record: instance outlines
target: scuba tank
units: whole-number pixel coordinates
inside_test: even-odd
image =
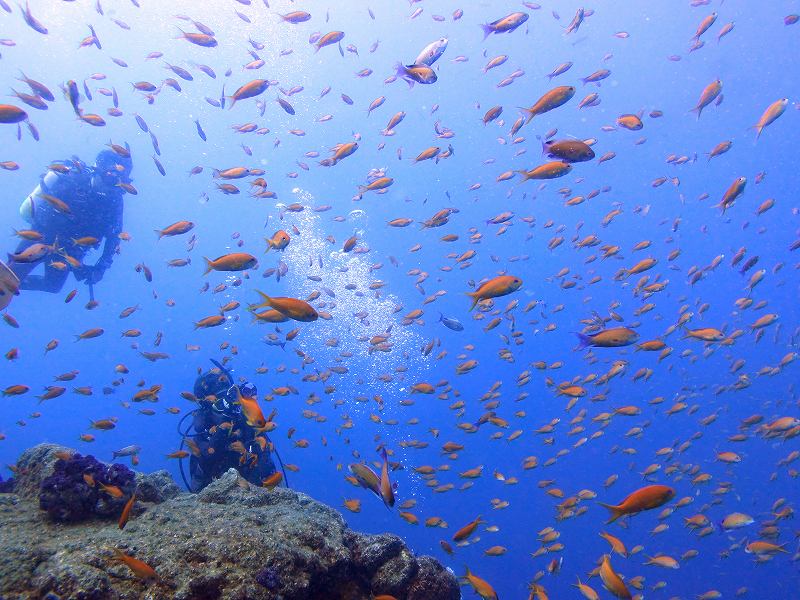
[[[19,208],[20,217],[29,224],[34,225],[35,221],[34,205],[34,201],[45,190],[51,189],[58,181],[58,174],[54,171],[48,171],[44,176],[41,181],[23,201]]]
[[[29,195],[25,198],[20,206],[19,212],[22,219],[32,225],[41,225],[41,222],[37,224],[37,211],[41,206],[46,213],[55,213],[40,196],[42,193],[51,194],[57,197],[65,194],[70,196],[70,205],[73,209],[77,208],[74,204],[80,201],[92,189],[91,178],[93,170],[75,156],[72,160],[59,160],[54,163],[70,167],[68,171],[61,174],[53,170],[49,170],[40,178],[40,182]]]

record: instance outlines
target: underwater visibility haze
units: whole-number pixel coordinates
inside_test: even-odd
[[[232,465],[253,485],[286,485],[340,510],[354,531],[397,533],[416,554],[431,554],[461,579],[463,598],[799,598],[800,530],[793,518],[799,502],[800,424],[797,347],[800,331],[798,171],[800,3],[693,0],[662,2],[432,2],[31,0],[22,6],[0,0],[0,171],[5,268],[1,269],[0,463],[8,480],[22,451],[46,441],[147,473],[163,469],[196,491]],[[211,370],[226,385],[198,388],[195,379]],[[214,421],[196,424],[201,410],[216,411]]]

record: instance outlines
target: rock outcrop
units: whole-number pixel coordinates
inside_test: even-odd
[[[0,494],[0,596],[5,600],[40,598],[94,600],[155,598],[175,598],[181,600],[368,600],[375,595],[388,594],[400,600],[459,600],[459,586],[452,573],[431,557],[416,557],[396,535],[363,535],[350,530],[339,513],[304,494],[280,487],[270,491],[245,485],[233,469],[196,495],[182,492],[164,471],[148,475],[136,474],[139,493],[133,516],[123,531],[114,519],[95,518],[75,524],[56,523],[39,508],[38,495],[41,482],[52,472],[55,452],[66,448],[42,444],[23,453],[13,494]],[[113,561],[113,547],[152,566],[159,580],[144,582],[122,563]]]

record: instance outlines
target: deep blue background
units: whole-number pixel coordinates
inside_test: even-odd
[[[453,22],[454,2],[374,3],[372,20],[364,3],[256,3],[132,3],[104,2],[104,18],[87,2],[31,2],[31,10],[51,31],[46,37],[26,27],[19,12],[1,13],[2,63],[3,87],[28,91],[14,78],[19,70],[49,86],[58,96],[47,112],[28,110],[41,141],[4,124],[0,160],[15,160],[22,168],[1,174],[3,190],[0,230],[23,227],[16,210],[51,160],[77,155],[88,161],[109,141],[131,143],[138,196],[126,198],[125,229],[132,237],[95,291],[100,307],[85,311],[88,292],[71,278],[60,295],[24,294],[9,307],[21,328],[2,327],[2,352],[18,347],[20,360],[0,364],[0,387],[23,382],[33,388],[26,396],[2,399],[0,464],[13,464],[22,449],[43,441],[60,442],[109,460],[112,450],[134,443],[142,446],[140,470],[178,469],[165,455],[178,448],[177,418],[165,407],[193,408],[178,396],[213,359],[232,355],[235,373],[255,380],[264,396],[274,387],[293,385],[300,393],[264,402],[265,411],[278,408],[276,443],[285,462],[299,466],[290,485],[338,508],[344,498],[362,498],[362,513],[345,515],[355,530],[397,532],[419,553],[431,553],[462,575],[465,565],[493,584],[502,598],[527,597],[527,584],[554,558],[563,556],[562,572],[541,580],[552,598],[576,597],[576,576],[583,580],[609,546],[596,534],[608,530],[642,552],[612,564],[628,578],[644,575],[646,596],[690,598],[716,588],[727,598],[745,586],[752,598],[791,598],[798,586],[795,528],[781,520],[779,541],[790,551],[758,567],[740,542],[753,540],[781,497],[793,508],[799,499],[792,466],[777,465],[798,443],[768,441],[751,432],[745,443],[728,442],[746,415],[798,416],[795,362],[769,377],[757,373],[796,349],[798,277],[790,244],[797,238],[798,26],[784,26],[783,16],[800,10],[798,2],[747,3],[741,0],[693,8],[685,2],[601,4],[576,34],[563,34],[579,3],[546,3],[537,11],[512,3],[463,4],[464,17]],[[260,341],[275,328],[252,323],[242,307],[223,328],[194,331],[193,323],[229,301],[256,302],[256,290],[303,298],[321,285],[336,293],[335,303],[323,292],[332,320],[300,325],[300,335],[283,350]],[[690,326],[744,331],[731,346],[705,345],[672,332],[670,357],[624,349],[574,350],[582,319],[614,310],[646,340],[662,336],[684,310],[694,314]],[[655,462],[663,467],[653,478],[695,501],[659,522],[657,511],[635,517],[627,528],[603,525],[607,512],[592,499],[581,502],[587,514],[557,523],[554,499],[538,483],[548,479],[568,497],[586,489],[612,504],[646,483],[639,473]],[[570,176],[545,184],[494,181],[501,172],[540,165],[540,137],[555,128],[559,137],[596,138],[595,153],[616,152],[614,160],[576,165]],[[372,461],[381,442],[395,452],[399,501],[414,499],[421,524],[413,527],[343,478],[355,456]],[[506,270],[524,280],[524,289],[494,305],[520,304],[511,313],[522,344],[501,338],[511,334],[509,319],[490,332],[467,311],[469,284]],[[57,87],[69,78],[80,82],[97,72],[108,78],[88,83],[95,98],[83,108],[104,115],[111,102],[95,89],[116,87],[124,115],[96,129],[76,119]],[[277,105],[275,86],[260,97],[268,104],[263,118],[249,99],[224,112],[206,103],[258,76],[305,89],[289,98],[297,113],[290,117]],[[444,35],[450,39],[433,86],[385,84],[397,61],[410,62],[426,44]],[[210,168],[261,167],[278,202],[248,198],[218,193]],[[219,272],[203,277],[203,261],[236,249],[235,231],[262,265],[238,286]],[[575,99],[523,128],[517,144],[507,134],[518,113],[554,85],[577,85]],[[648,276],[670,281],[649,313],[633,314],[646,301],[633,293],[639,276],[615,282],[614,274],[648,256],[659,260]],[[144,60],[154,50],[195,75],[180,93],[165,87],[150,106],[130,84],[173,76],[161,60]],[[588,395],[569,411],[554,385],[607,372],[615,360],[629,361],[625,372],[606,385],[586,384]],[[755,306],[740,312],[733,301],[748,295],[747,281],[729,261],[742,245],[767,273],[752,295]],[[73,369],[81,372],[73,384],[93,386],[91,398],[70,393],[39,405],[35,397],[54,376]],[[480,514],[500,531],[484,531],[449,558],[437,543]],[[207,50],[177,39],[183,12],[213,28],[220,46]],[[508,430],[486,423],[473,435],[457,427],[483,415],[482,398],[499,381],[497,415],[511,422]],[[530,21],[511,34],[482,37],[478,25],[517,10],[529,12]],[[383,167],[395,181],[387,194],[352,199],[370,169]],[[197,247],[187,255],[187,236],[157,241],[152,231],[184,218],[196,222]],[[397,216],[423,221],[445,206],[460,209],[444,228],[386,227]],[[358,54],[308,46],[310,33],[341,29]],[[788,96],[790,107],[757,141],[751,127],[771,102]],[[316,165],[332,146],[359,135],[359,151],[331,169]],[[700,120],[690,113],[705,86],[720,77],[725,101],[706,108]],[[746,193],[723,217],[714,207],[735,177],[748,177]],[[692,548],[700,552],[675,572],[644,565],[646,554],[678,557]],[[539,530],[556,527],[564,551],[534,558]],[[132,115],[141,114],[160,141],[166,178],[157,174],[149,136],[138,129]],[[90,419],[118,417],[116,430],[96,433],[93,445],[77,441]],[[263,255],[263,238],[283,227],[294,237],[286,252]],[[726,535],[717,524],[734,510],[753,514],[755,525]],[[433,494],[413,467],[447,465],[435,478],[456,488]],[[700,50],[687,52],[697,24],[714,9],[720,14]],[[604,131],[620,114],[644,112],[642,131]],[[577,248],[574,240],[592,235],[621,249],[617,258],[600,260],[600,247]],[[455,155],[438,163],[408,161],[429,146],[450,144]],[[129,404],[140,383],[164,385],[158,404]],[[141,328],[138,350],[168,352],[170,359],[149,364],[120,332]],[[245,71],[249,37],[266,44],[261,71]],[[699,539],[682,521],[701,512],[716,525],[713,534]],[[369,354],[367,338],[391,327],[393,352]],[[628,404],[641,406],[641,416],[613,418],[606,427],[592,418]],[[781,317],[758,341],[748,326],[768,311]],[[338,365],[349,369],[323,383],[302,382],[301,376]],[[284,25],[275,14],[301,8],[313,13],[311,22]],[[440,383],[444,397],[409,395],[416,382]],[[104,49],[77,48],[89,22],[97,31]],[[484,221],[505,210],[516,214],[504,234]],[[112,395],[103,395],[119,362],[131,370]],[[356,230],[365,253],[340,254],[341,243]],[[463,492],[458,473],[480,465],[484,475]],[[250,122],[271,129],[268,135],[236,134],[230,126]],[[290,268],[281,283],[260,276],[280,259]],[[724,139],[734,142],[731,152],[708,163],[704,154]],[[281,215],[280,207],[294,202],[333,209]],[[436,321],[440,312],[463,321],[466,330],[455,334]],[[391,115],[408,113],[392,138],[379,135]],[[455,461],[438,452],[448,439],[467,445]],[[714,460],[717,451],[736,450],[744,460],[730,467]],[[612,71],[600,87],[578,81],[601,67]],[[577,206],[566,207],[563,200],[603,188],[609,190]],[[74,336],[90,327],[104,327],[104,337],[75,343]],[[704,269],[722,255],[720,265],[691,286],[690,269]],[[484,127],[480,118],[495,104],[505,109],[499,120]],[[401,325],[402,315],[422,307],[424,324]],[[549,84],[545,74],[567,60],[575,66]],[[691,485],[692,468],[714,476],[709,485]],[[470,248],[478,254],[463,271],[453,259]],[[578,110],[578,101],[596,90],[600,106]],[[456,132],[449,141],[435,138],[435,121]],[[480,365],[461,377],[454,367],[470,357]],[[423,519],[443,517],[449,529],[425,529]],[[482,66],[501,53],[510,58],[484,75]],[[232,285],[221,293],[199,292],[205,282]],[[133,269],[142,261],[153,270],[152,285]],[[517,68],[526,72],[508,87],[495,86]],[[482,555],[493,544],[509,548],[502,558]],[[670,154],[698,159],[681,166],[666,164]],[[191,266],[169,269],[166,260],[188,256]],[[533,433],[554,419],[561,419],[551,436]],[[678,400],[692,407],[671,417],[665,412]],[[623,211],[607,228],[599,223],[616,206]],[[490,437],[519,429],[524,433],[513,442]],[[754,210],[769,197],[776,207],[758,217]],[[214,68],[216,81],[191,66],[197,62]],[[524,472],[521,461],[534,454],[539,468]],[[737,26],[718,43],[717,32],[730,20]],[[142,310],[121,321],[119,311],[135,304]],[[367,117],[367,106],[381,95],[387,101]],[[205,144],[194,131],[197,117],[209,137]],[[301,415],[306,408],[327,418],[318,423]],[[654,188],[651,183],[662,175],[680,180]],[[402,448],[409,439],[429,443],[425,449]],[[50,339],[61,340],[58,350],[42,355]],[[735,392],[732,386],[745,374],[750,386]],[[653,369],[650,379],[633,380],[639,369]],[[76,286],[80,295],[68,306],[62,300]],[[531,382],[518,388],[517,377],[530,370]],[[677,449],[672,458],[655,455],[664,446]],[[492,498],[510,502],[506,509],[492,510]],[[513,364],[497,356],[504,347],[513,352]],[[438,344],[426,358],[421,349],[434,338]],[[565,241],[551,252],[547,244],[557,235]],[[415,269],[428,274],[420,293]],[[304,370],[297,349],[314,359]],[[421,302],[439,290],[446,293],[429,305]],[[631,251],[643,239],[653,242],[645,251]],[[534,299],[544,304],[526,313],[521,309]],[[378,279],[386,283],[377,294],[367,287]],[[670,526],[663,534],[649,534],[662,521]],[[602,484],[611,474],[620,477],[608,490]],[[453,244],[439,241],[446,233],[460,236]],[[375,71],[367,78],[354,76],[366,66]],[[508,486],[492,474],[520,479]],[[642,436],[626,436],[631,427],[643,427]],[[676,447],[700,433],[681,454]],[[569,423],[582,414],[582,432]],[[344,288],[355,282],[364,298]],[[608,598],[597,578],[589,584]],[[464,412],[447,408],[460,399]],[[554,466],[541,464],[563,452]],[[206,170],[189,178],[195,164]],[[729,493],[714,493],[726,481]]]

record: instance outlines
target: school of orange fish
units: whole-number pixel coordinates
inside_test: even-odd
[[[114,130],[118,119],[149,135],[155,172],[167,178],[172,159],[161,151],[154,124],[167,94],[187,95],[218,111],[205,120],[186,118],[200,140],[224,147],[232,163],[211,169],[197,214],[212,228],[215,212],[250,203],[296,195],[294,201],[256,209],[271,229],[262,244],[261,222],[243,221],[230,236],[233,252],[219,253],[202,243],[200,218],[150,223],[160,239],[191,235],[186,254],[203,247],[204,272],[188,257],[135,265],[134,284],[139,300],[114,315],[139,323],[120,332],[136,352],[113,368],[115,379],[66,388],[80,373],[60,373],[55,384],[14,380],[14,365],[25,360],[45,363],[63,347],[56,338],[45,343],[45,358],[19,352],[33,325],[16,322],[14,308],[41,300],[23,292],[5,311],[3,396],[20,402],[37,393],[41,419],[56,397],[96,395],[96,387],[120,388],[104,401],[122,416],[92,419],[91,432],[73,432],[87,446],[125,420],[156,415],[140,403],[175,397],[191,383],[146,384],[148,365],[172,357],[158,347],[172,325],[147,320],[146,302],[165,303],[156,289],[176,268],[195,269],[201,295],[165,304],[196,330],[182,350],[226,352],[225,362],[262,364],[246,368],[272,389],[261,398],[240,398],[248,421],[291,455],[290,471],[301,472],[308,448],[331,458],[328,484],[339,486],[346,510],[359,513],[363,502],[382,503],[409,525],[424,524],[458,570],[465,561],[457,556],[476,546],[490,562],[513,551],[531,553],[530,598],[547,599],[550,577],[569,577],[583,598],[640,598],[648,588],[669,591],[670,569],[689,569],[711,535],[728,539],[724,556],[744,552],[779,578],[800,556],[790,523],[796,498],[777,496],[754,507],[736,489],[743,472],[763,486],[798,478],[800,411],[789,386],[764,395],[772,379],[796,371],[797,322],[770,309],[773,295],[797,294],[796,267],[786,265],[800,241],[777,249],[757,246],[750,232],[780,210],[774,229],[796,214],[788,197],[763,198],[758,188],[766,172],[749,177],[735,170],[737,148],[778,134],[791,101],[779,92],[749,119],[754,129],[706,148],[668,155],[669,176],[632,175],[647,187],[636,200],[616,199],[601,170],[627,159],[635,166],[637,150],[672,127],[698,127],[724,99],[721,79],[697,87],[693,116],[627,106],[597,130],[558,134],[582,126],[582,114],[599,108],[615,77],[607,66],[576,79],[570,60],[539,74],[524,56],[512,57],[521,68],[497,80],[511,59],[501,43],[555,20],[559,39],[599,35],[591,26],[596,11],[581,8],[565,18],[535,3],[492,7],[497,19],[477,27],[468,6],[431,19],[453,33],[420,49],[392,48],[397,64],[376,59],[379,41],[364,52],[370,25],[382,10],[363,6],[363,22],[345,31],[326,30],[333,14],[277,9],[253,0],[219,2],[237,21],[238,38],[221,39],[209,25],[180,14],[175,53],[184,45],[211,63],[224,46],[244,46],[250,61],[224,74],[200,62],[164,63],[169,78],[132,82],[133,92],[105,85],[102,71],[82,79],[43,82],[20,74],[14,102],[0,105],[2,134],[39,140],[35,113],[65,102],[83,126]],[[331,126],[356,103],[340,82],[313,89],[258,74],[268,62],[291,56],[300,61],[359,61],[358,94],[375,94],[362,108],[361,132],[346,127],[300,156],[288,154],[309,129]],[[736,43],[736,25],[701,0],[691,3],[697,30],[685,32],[687,56]],[[699,228],[723,228],[728,244],[702,265],[680,250],[681,233]],[[137,23],[110,16],[96,0],[97,21],[77,48],[103,55],[103,36],[137,35]],[[731,183],[724,189],[683,189],[676,168],[702,169],[727,159]],[[458,170],[445,170],[475,143],[469,129],[479,123],[495,132],[497,156]],[[602,488],[576,487],[568,461],[604,453]],[[430,99],[438,86],[462,87],[474,121],[466,125]],[[132,201],[150,152],[132,139],[109,142],[112,151],[135,159],[134,184],[120,183]],[[0,0],[5,22],[49,36],[58,34],[27,5],[16,10]],[[310,36],[306,45],[280,51],[272,41],[257,42],[256,17],[271,23],[279,41],[284,29]],[[586,557],[576,539],[559,531],[575,520],[608,542],[606,554]],[[323,205],[313,199],[326,193],[302,179],[323,169],[352,191]],[[462,582],[484,599],[498,596],[473,553]],[[396,193],[422,178],[446,180],[447,201]],[[705,215],[701,224],[676,216],[656,223],[650,204],[669,202],[675,216],[686,203]],[[494,97],[523,86],[529,101],[521,110],[511,101],[482,107],[480,87],[492,88]],[[527,530],[523,544],[485,514],[503,510],[520,512],[514,519]],[[476,467],[461,458],[476,435],[496,450]],[[110,57],[116,67],[179,59],[156,50],[144,57]],[[362,210],[384,221],[337,240],[331,232],[353,227]],[[482,515],[458,511],[458,494],[484,494]],[[207,400],[182,392],[168,412],[180,416]],[[352,448],[348,438],[353,428],[369,428],[375,448]],[[406,23],[429,19],[436,6],[412,0]],[[557,360],[542,360],[555,347],[580,328],[570,353]],[[115,550],[138,578],[152,578],[151,566]],[[745,397],[752,415],[732,423],[725,407]],[[748,455],[752,448],[780,454],[777,464],[749,464]],[[135,254],[146,236],[123,233],[120,255]],[[740,295],[706,300],[723,281],[735,281]],[[239,353],[238,346],[265,333],[266,351]],[[74,332],[81,342],[110,335],[106,325]],[[211,139],[207,121],[232,120],[232,131]],[[706,588],[693,590],[703,600],[723,597],[708,572]],[[525,488],[528,507],[501,497],[513,485]],[[219,293],[230,300],[204,317],[195,312]],[[425,415],[431,402],[446,408],[450,418],[433,422]],[[674,556],[659,549],[665,535],[687,549]],[[137,374],[139,390],[119,403],[120,389]],[[636,43],[635,36],[618,29],[609,47]],[[72,315],[83,290],[66,293],[64,312]],[[354,157],[370,165],[367,172],[341,171]],[[66,268],[76,267],[54,247],[43,250]],[[152,350],[139,350],[138,337],[156,335]],[[135,445],[114,453],[140,463]],[[790,15],[765,27],[790,27],[799,17]],[[167,456],[180,459],[200,450],[190,445]],[[380,273],[403,268],[411,283]],[[104,303],[91,300],[84,308],[103,315]],[[211,168],[198,165],[189,171],[193,182]],[[742,575],[736,595],[753,593]],[[5,159],[0,168],[16,172],[22,165]],[[327,112],[311,121],[309,103]],[[46,199],[59,210],[69,210],[63,199]],[[642,234],[633,247],[625,243],[634,229]],[[465,214],[483,214],[484,223],[467,222]],[[119,523],[123,528],[135,499],[131,498]],[[454,57],[448,45],[472,51]],[[615,298],[602,307],[592,296]],[[391,396],[370,391],[381,383]],[[338,388],[361,390],[345,398]],[[50,90],[60,84],[64,101]]]

